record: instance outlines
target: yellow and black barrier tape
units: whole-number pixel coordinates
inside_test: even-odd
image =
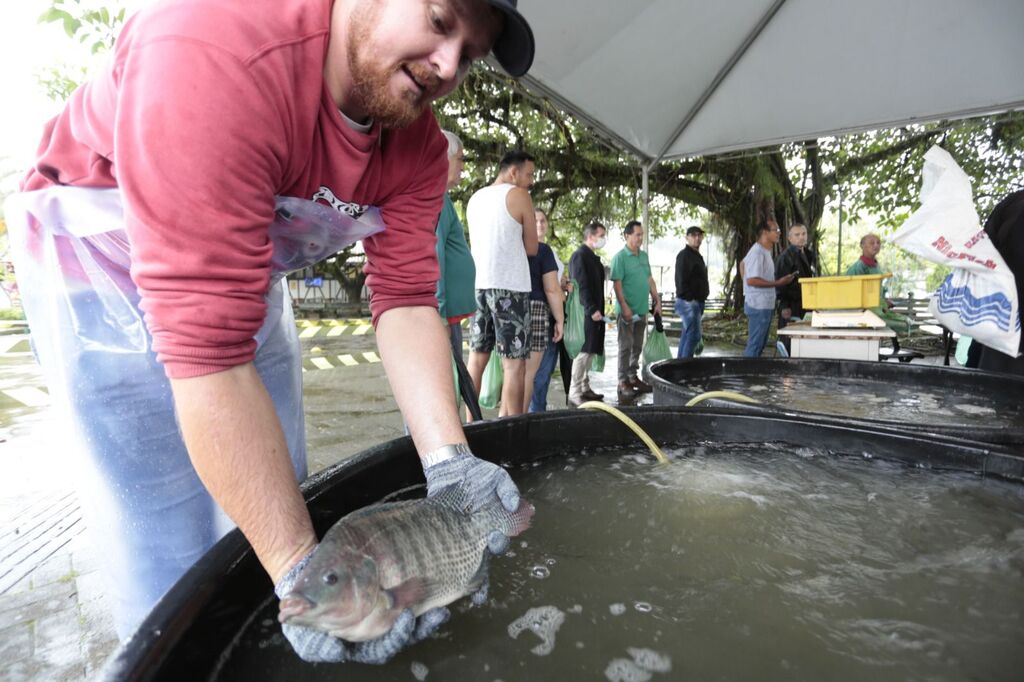
[[[381,360],[377,353],[372,351],[335,355],[327,355],[322,353],[317,349],[313,349],[312,355],[304,356],[302,362],[302,372],[317,370],[330,369],[338,367],[349,367],[364,364],[379,364]]]
[[[357,336],[373,333],[373,328],[368,318],[359,319],[333,319],[311,320],[297,320],[296,324],[299,330],[299,337],[303,339],[312,338],[318,336],[335,337],[345,334]]]

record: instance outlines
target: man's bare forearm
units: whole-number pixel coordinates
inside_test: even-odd
[[[451,348],[448,334],[436,309],[428,307],[402,307],[385,311],[379,319],[376,332],[379,351],[391,387],[418,451],[422,455],[444,445],[466,442],[456,405],[451,365]]]
[[[271,399],[253,365],[249,363],[215,374],[171,381],[181,431],[193,465],[212,496],[246,536],[266,571],[275,583],[316,544],[316,537],[294,473],[283,432]]]

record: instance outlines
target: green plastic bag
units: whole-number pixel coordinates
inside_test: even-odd
[[[590,369],[595,372],[599,373],[603,372],[605,365],[605,354],[600,354],[595,356]]]
[[[643,349],[643,357],[644,365],[648,366],[656,362],[669,359],[672,357],[671,351],[661,322],[660,316],[655,315],[655,328],[649,333]]]
[[[962,366],[966,366],[969,352],[972,342],[972,338],[965,335],[961,335],[956,345],[955,356],[956,361]]]
[[[568,297],[565,307],[566,311],[564,333],[564,344],[569,357],[573,359],[581,352],[585,340],[584,323],[585,312],[579,298],[577,281],[572,280],[572,290]]]
[[[483,374],[481,390],[479,398],[479,403],[481,407],[489,409],[497,408],[500,402],[503,380],[503,372],[501,360],[496,352],[492,352]]]

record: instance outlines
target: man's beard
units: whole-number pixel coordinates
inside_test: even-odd
[[[372,26],[376,23],[376,4],[372,10],[364,4],[364,9],[353,12],[346,48],[350,71],[355,85],[354,94],[359,99],[369,116],[386,128],[402,128],[412,123],[422,114],[440,87],[440,81],[436,74],[418,64],[407,63],[391,69],[374,63],[374,50],[370,49],[360,52],[359,47],[371,45]],[[424,91],[419,94],[407,91],[397,98],[390,92],[390,80],[403,65],[424,87]]]

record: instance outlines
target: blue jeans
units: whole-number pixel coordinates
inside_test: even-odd
[[[774,308],[754,308],[745,303],[744,311],[748,318],[748,339],[744,353],[744,357],[751,357],[755,358],[760,356],[766,344],[774,311]]]
[[[702,338],[702,332],[701,323],[705,305],[705,301],[687,300],[676,298],[674,308],[681,319],[682,325],[682,331],[676,357],[681,359],[693,357],[694,353]]]
[[[549,341],[534,379],[532,397],[528,412],[546,412],[546,401],[551,377],[559,359],[558,344]]]

